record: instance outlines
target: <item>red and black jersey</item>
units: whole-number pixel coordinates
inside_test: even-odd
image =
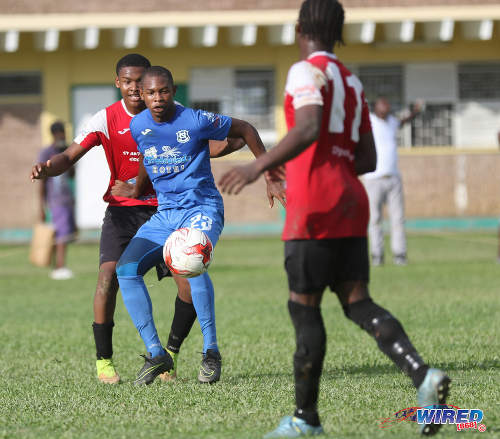
[[[83,147],[89,149],[95,146],[102,145],[104,150],[110,171],[110,179],[108,187],[103,197],[104,201],[113,206],[135,206],[140,205],[157,206],[156,195],[151,184],[139,199],[133,199],[122,197],[116,197],[111,194],[111,189],[117,179],[126,182],[134,182],[138,174],[140,154],[136,144],[131,135],[129,126],[131,119],[135,116],[127,111],[124,101],[120,100],[95,114],[86,124],[80,134],[75,138],[74,142],[79,144]]]
[[[354,165],[355,151],[360,138],[360,134],[371,131],[368,106],[365,99],[361,82],[342,65],[332,53],[324,52],[315,52],[305,60],[294,64],[289,71],[285,91],[285,116],[289,130],[295,125],[295,110],[307,105],[319,105],[323,107],[321,130],[318,140],[299,155],[286,163],[287,181],[287,212],[283,236],[283,240],[308,239],[326,239],[348,237],[366,237],[369,215],[368,200],[364,188],[356,174]]]

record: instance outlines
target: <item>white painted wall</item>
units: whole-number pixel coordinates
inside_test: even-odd
[[[456,143],[457,147],[468,148],[487,148],[498,149],[498,144],[497,134],[500,130],[500,102],[483,102],[460,102],[456,108]]]
[[[108,186],[110,174],[103,148],[99,146],[91,149],[76,165],[76,221],[79,228],[100,228],[107,204],[103,201],[102,197]],[[83,125],[94,113],[116,101],[118,91],[112,86],[78,86],[73,89],[72,95],[73,109],[73,125],[77,134]]]

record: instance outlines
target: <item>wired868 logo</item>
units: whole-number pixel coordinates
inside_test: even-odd
[[[481,423],[483,416],[483,411],[479,409],[462,409],[456,406],[450,405],[432,405],[425,407],[411,407],[400,410],[390,417],[382,420],[380,424],[380,428],[387,428],[397,423],[404,421],[415,422],[419,424],[451,424],[456,426],[457,431],[469,430],[473,429],[482,432],[486,431],[486,426]]]

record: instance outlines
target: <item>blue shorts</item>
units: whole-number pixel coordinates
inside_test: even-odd
[[[163,246],[168,237],[176,230],[183,227],[190,227],[203,231],[210,239],[214,248],[224,227],[224,212],[222,207],[218,208],[213,206],[202,205],[188,209],[167,209],[158,211],[146,222],[141,226],[132,240],[123,253],[117,265],[117,274],[124,276],[144,275],[149,269],[160,262],[163,256]]]

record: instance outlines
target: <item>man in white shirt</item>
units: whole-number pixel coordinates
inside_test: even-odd
[[[384,237],[382,225],[384,204],[387,203],[391,226],[391,247],[395,264],[402,265],[407,265],[407,249],[404,225],[405,220],[404,211],[404,199],[401,178],[398,166],[397,135],[399,128],[405,123],[411,121],[420,111],[421,103],[415,104],[412,111],[407,117],[400,119],[390,114],[391,108],[389,101],[384,97],[379,97],[375,102],[374,111],[370,116],[377,154],[377,166],[374,172],[365,174],[363,178],[369,199],[370,209],[369,233],[372,264],[376,266],[384,264]]]

